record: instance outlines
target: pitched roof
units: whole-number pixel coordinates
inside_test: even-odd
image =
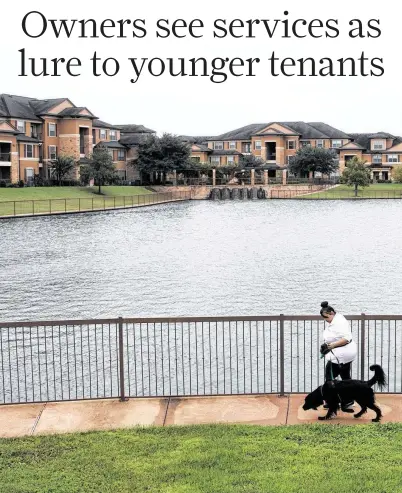
[[[103,146],[109,148],[117,148],[126,149],[126,147],[119,141],[102,141],[95,145],[97,146],[94,147]]]
[[[116,128],[120,130],[122,134],[123,133],[156,133],[155,131],[148,128],[142,125],[129,124],[127,125],[116,125]]]
[[[327,138],[334,139],[350,139],[350,136],[344,132],[329,125],[325,123],[321,122],[309,122],[308,124],[313,127],[315,128],[327,136]]]
[[[119,127],[116,126],[103,121],[97,118],[93,120],[92,124],[93,128],[97,128],[114,129],[119,130]]]
[[[44,100],[39,100],[32,98],[26,98],[29,99],[29,103],[32,107],[37,115],[45,114],[49,112],[51,109],[67,100],[68,101],[72,104],[67,98],[48,99]]]
[[[1,102],[0,107],[0,117],[13,118],[18,118],[36,121],[41,121],[36,114],[31,104],[31,98],[24,97],[5,94],[1,94],[0,97]]]
[[[97,118],[85,107],[73,107],[71,108],[67,108],[63,109],[59,114],[58,112],[58,116],[66,116],[79,117],[92,119]],[[83,111],[89,113],[82,113]]]
[[[212,149],[202,144],[198,144],[194,143],[193,146],[198,148],[198,150],[193,150],[193,152],[212,152]]]
[[[242,155],[241,153],[235,150],[212,150],[212,155]]]
[[[37,143],[38,145],[41,141],[38,140],[40,139],[24,135],[25,134],[21,134],[17,135],[17,141],[28,142],[33,143]]]
[[[323,139],[328,138],[327,134],[314,127],[307,123],[300,121],[295,122],[276,122],[286,126],[295,131],[301,135],[301,139]]]
[[[254,135],[265,128],[270,124],[264,123],[262,124],[251,124],[231,131],[209,139],[207,139],[213,141],[232,140],[251,140],[252,135]]]
[[[361,146],[358,142],[349,142],[341,147],[339,148],[342,150],[364,150],[365,148]]]
[[[187,142],[193,144],[201,144],[205,143],[209,140],[212,140],[216,137],[208,136],[192,136],[180,135],[179,137],[183,142]]]

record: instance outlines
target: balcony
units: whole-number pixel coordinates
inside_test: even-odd
[[[3,163],[11,163],[11,153],[9,152],[0,152],[0,162]]]

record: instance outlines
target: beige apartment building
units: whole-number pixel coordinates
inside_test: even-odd
[[[42,100],[26,97],[4,94],[0,94],[0,181],[16,183],[21,180],[27,183],[32,182],[35,175],[45,178],[50,178],[49,164],[60,155],[72,155],[78,164],[84,164],[93,151],[93,148],[101,143],[109,149],[118,175],[122,180],[135,179],[136,174],[127,164],[136,158],[136,149],[143,136],[155,132],[140,125],[128,125],[118,126],[109,124],[101,120],[85,107],[77,107],[67,98]],[[79,165],[77,167],[74,178],[79,178]]]
[[[372,134],[348,134],[323,122],[274,122],[262,124],[252,124],[226,133],[216,137],[202,138],[193,138],[192,147],[192,158],[195,162],[215,164],[217,167],[237,165],[242,155],[253,155],[261,159],[270,177],[276,177],[277,173],[286,169],[297,150],[305,146],[332,149],[337,153],[339,160],[339,173],[342,173],[349,160],[356,156],[364,160],[370,169],[372,180],[390,180],[392,176],[392,170],[395,166],[402,165],[402,138],[381,132]]]

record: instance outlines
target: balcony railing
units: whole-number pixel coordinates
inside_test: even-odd
[[[11,153],[9,152],[1,152],[0,155],[0,161],[3,162],[11,162]]]

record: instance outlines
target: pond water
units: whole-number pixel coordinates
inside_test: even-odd
[[[321,301],[326,300],[342,313],[399,314],[402,310],[402,201],[393,200],[335,201],[266,201],[230,202],[195,201],[138,209],[100,213],[0,221],[0,320],[43,320],[73,318],[171,316],[318,314]]]

